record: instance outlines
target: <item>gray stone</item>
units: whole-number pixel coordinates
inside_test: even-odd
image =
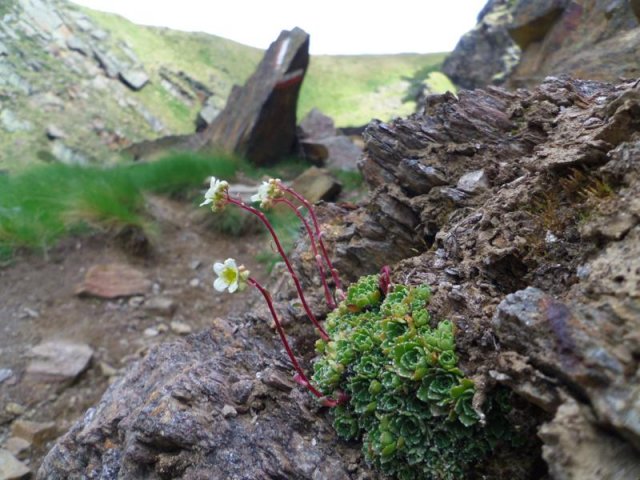
[[[32,125],[29,121],[25,120],[21,120],[14,112],[8,109],[4,109],[0,114],[0,122],[6,131],[10,133],[20,132],[25,131],[29,131],[32,129]]]
[[[321,200],[328,201],[335,199],[342,189],[342,185],[334,178],[328,170],[322,169],[315,167],[311,167],[304,172],[292,182],[292,186],[295,190],[306,198],[310,203],[315,203]]]
[[[138,91],[142,89],[149,81],[149,76],[142,70],[125,70],[119,72],[119,77],[122,82],[127,86],[133,90]]]
[[[538,433],[544,443],[542,455],[549,467],[549,473],[554,480],[599,480],[603,479],[628,480],[637,480],[640,476],[640,456],[630,445],[607,432],[600,430],[595,424],[595,419],[589,410],[571,398],[561,405],[552,421],[543,425]]]
[[[17,480],[25,478],[30,475],[31,471],[25,464],[16,459],[12,453],[4,449],[0,449],[0,480]]]
[[[326,163],[326,167],[346,170],[357,170],[357,163],[362,155],[362,149],[353,142],[347,136],[335,136],[324,138],[319,142],[327,148],[328,152]]]
[[[305,139],[319,140],[331,137],[335,137],[337,132],[332,118],[324,114],[318,109],[314,107],[301,121],[299,127],[301,132],[301,136]]]
[[[468,193],[477,193],[486,189],[489,188],[489,181],[487,176],[484,170],[480,169],[466,173],[458,180],[457,185],[458,189]]]
[[[19,437],[12,436],[7,439],[4,444],[3,447],[11,453],[17,458],[22,459],[27,454],[30,449],[32,445],[29,441]]]
[[[92,348],[85,344],[75,343],[61,340],[42,343],[33,348],[31,352],[36,358],[30,362],[26,369],[27,373],[42,380],[51,382],[62,381],[70,381],[75,379],[79,375],[88,367],[94,352]]]
[[[37,447],[41,446],[50,440],[56,437],[57,429],[55,422],[39,422],[24,420],[15,420],[11,427],[11,434],[15,437],[21,438],[27,441]]]
[[[91,56],[91,49],[84,41],[79,38],[75,36],[71,36],[66,40],[66,44],[69,49],[76,52],[80,53],[85,56]]]
[[[171,321],[170,323],[170,327],[173,332],[179,335],[187,335],[191,333],[192,331],[192,327],[186,323],[181,321]]]
[[[61,139],[65,138],[66,137],[66,133],[61,129],[55,125],[48,125],[46,131],[46,135],[50,140]]]
[[[112,264],[97,264],[92,266],[88,269],[82,282],[76,289],[75,293],[78,295],[89,295],[108,299],[122,297],[128,297],[145,294],[151,286],[151,282],[148,280],[143,272],[126,264],[110,263]]]
[[[99,65],[104,71],[108,77],[113,78],[117,78],[122,69],[122,67],[118,61],[111,55],[98,49],[93,49],[93,55]]]
[[[445,174],[438,169],[434,167],[427,165],[416,159],[402,159],[398,166],[398,178],[402,181],[401,185],[412,193],[419,194],[426,194],[433,188],[437,186],[441,186],[449,184]]]
[[[61,141],[53,141],[50,146],[50,150],[53,156],[60,162],[69,165],[84,165],[88,164],[88,160],[83,154],[72,149],[66,145]]]
[[[0,368],[0,384],[7,380],[13,376],[13,372],[11,369],[7,368]]]
[[[26,95],[30,94],[32,90],[31,85],[14,70],[13,66],[7,63],[3,62],[0,56],[0,86],[10,87]]]
[[[0,56],[8,56],[9,54],[9,50],[7,46],[2,42],[0,42]]]
[[[202,130],[206,127],[213,122],[220,112],[220,109],[208,101],[207,101],[202,108],[198,114],[196,121],[196,130]]]
[[[236,417],[238,413],[235,407],[231,406],[232,405],[225,404],[222,409],[222,413],[223,417],[227,418],[232,417]]]
[[[177,307],[176,303],[172,298],[166,297],[152,297],[145,302],[144,305],[145,310],[146,310],[153,314],[169,317],[173,315]]]

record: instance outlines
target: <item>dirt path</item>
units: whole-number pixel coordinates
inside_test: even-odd
[[[44,258],[42,254],[26,254],[13,264],[0,270],[0,448],[7,447],[6,440],[10,437],[12,425],[16,419],[55,423],[55,432],[46,437],[62,434],[90,406],[98,401],[111,380],[117,378],[117,372],[144,354],[151,345],[177,338],[182,334],[207,328],[216,317],[222,317],[237,309],[245,309],[250,296],[218,294],[212,288],[211,262],[232,256],[243,260],[257,277],[265,276],[264,267],[253,260],[256,253],[264,247],[264,240],[249,236],[237,238],[226,237],[206,230],[202,225],[202,211],[198,212],[190,205],[155,197],[148,200],[158,233],[153,240],[152,254],[146,258],[134,257],[107,235],[66,239]],[[94,352],[89,368],[69,386],[30,379],[25,370],[31,358],[30,351],[34,346],[51,339],[88,344]],[[92,264],[125,263],[141,271],[153,285],[145,295],[113,300],[76,296],[74,291]],[[35,472],[53,437],[35,443],[17,456]],[[162,310],[149,311],[149,304],[159,300],[170,306]]]

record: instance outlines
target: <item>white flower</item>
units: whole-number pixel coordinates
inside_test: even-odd
[[[233,293],[237,290],[243,290],[250,273],[243,265],[237,267],[236,260],[229,258],[222,263],[216,262],[213,266],[213,270],[218,277],[215,281],[213,285],[216,290],[221,292],[228,288],[229,293]]]
[[[279,184],[281,180],[272,178],[267,181],[264,181],[260,186],[257,193],[251,197],[251,202],[260,202],[260,208],[270,208],[274,199],[282,196],[282,191]]]
[[[210,183],[210,187],[205,194],[205,200],[200,205],[200,207],[211,203],[211,208],[214,213],[223,209],[226,203],[226,196],[229,186],[228,182],[211,177]]]

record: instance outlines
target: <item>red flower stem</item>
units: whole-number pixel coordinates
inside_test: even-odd
[[[291,188],[280,182],[279,184],[283,191],[287,192],[303,204],[308,211],[312,219],[318,242],[323,255],[331,274],[337,290],[341,291],[343,297],[342,285],[337,271],[333,266],[327,252],[322,239],[322,233],[320,229],[318,220],[312,205],[308,201],[308,200]],[[342,300],[345,298],[341,298],[338,300]]]
[[[283,203],[289,207],[297,216],[304,226],[310,239],[311,248],[319,271],[324,291],[325,298],[330,308],[335,310],[336,306],[326,280],[325,270],[320,256],[318,253],[316,242],[313,233],[309,224],[300,211],[290,200],[281,197],[274,200],[275,203]]]
[[[319,332],[322,339],[328,342],[329,336],[319,323],[311,311],[304,296],[303,291],[297,276],[294,271],[286,254],[283,249],[277,236],[271,224],[264,214],[264,213],[246,204],[240,200],[232,198],[227,194],[227,202],[233,204],[255,215],[259,218],[269,231],[273,239],[279,253],[285,263],[290,274],[294,282],[300,300],[307,315]]]
[[[248,283],[258,289],[266,301],[275,323],[279,335],[287,353],[297,373],[302,381],[301,383],[309,389],[313,395],[319,398],[323,397],[322,393],[317,390],[309,381],[305,375],[295,356],[294,355],[286,337],[284,330],[280,322],[276,312],[269,292],[265,289],[253,278],[248,278]]]

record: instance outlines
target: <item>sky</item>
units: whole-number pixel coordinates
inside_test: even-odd
[[[298,26],[309,33],[311,39],[310,50],[311,54],[358,54],[423,53],[451,51],[461,36],[475,25],[477,15],[488,0],[316,0],[312,2],[301,0],[226,0],[222,1],[200,0],[71,0],[75,3],[98,10],[117,13],[138,24],[160,26],[187,31],[200,31],[231,39],[244,44],[265,49],[276,39],[281,30]]]

